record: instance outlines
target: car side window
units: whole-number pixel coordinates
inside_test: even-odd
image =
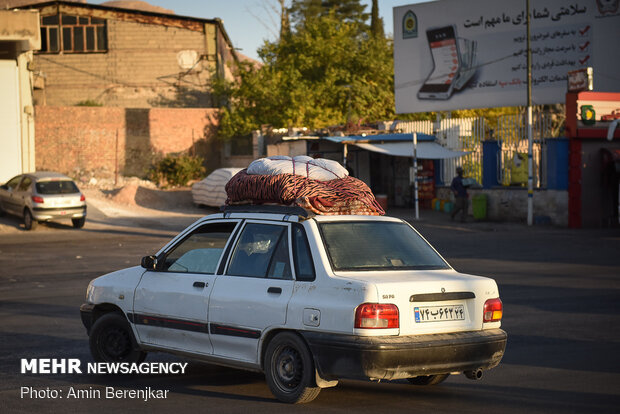
[[[29,188],[32,182],[31,178],[27,177],[25,177],[19,186],[19,191],[27,191]]]
[[[15,188],[21,180],[22,176],[18,176],[13,178],[5,184],[10,190],[16,189]]]
[[[242,276],[263,278],[267,277],[277,279],[292,279],[288,245],[288,234],[286,226],[255,223],[248,223],[244,228],[234,249],[227,274],[234,276]]]
[[[314,281],[316,277],[313,261],[305,231],[302,225],[295,223],[292,229],[293,253],[295,266],[296,280],[301,281]]]
[[[234,229],[237,223],[231,222],[229,223],[215,223],[202,226],[193,232],[179,244],[166,254],[161,267],[157,270],[164,271],[182,273],[190,273],[215,274],[218,263],[228,240]]]

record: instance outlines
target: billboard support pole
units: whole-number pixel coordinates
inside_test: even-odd
[[[530,30],[531,32],[530,5],[530,0],[526,0],[527,51],[527,124],[528,146],[528,187],[527,210],[527,225],[532,227],[533,221],[533,148],[532,125],[532,64]]]
[[[419,206],[418,191],[417,168],[417,132],[413,132],[412,137],[413,135],[413,172],[414,194],[415,220],[419,220]]]

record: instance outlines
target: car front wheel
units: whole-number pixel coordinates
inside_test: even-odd
[[[450,374],[437,374],[439,375],[417,376],[419,377],[408,378],[409,382],[414,385],[436,385],[444,381],[448,378]]]
[[[31,214],[30,210],[26,209],[24,212],[23,223],[24,221],[24,226],[26,230],[34,230],[36,227],[38,223],[37,221],[33,219],[32,212]]]
[[[304,341],[298,336],[289,332],[285,332],[277,334],[267,347],[265,361],[265,374],[267,383],[274,396],[281,401],[294,404],[310,402],[317,397],[321,389],[317,387],[314,381],[315,372],[312,357]]]
[[[119,362],[140,363],[146,358],[146,352],[140,350],[137,346],[131,328],[124,316],[118,313],[109,313],[96,320],[90,332],[89,343],[92,356],[98,362]]]

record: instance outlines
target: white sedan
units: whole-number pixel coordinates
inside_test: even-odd
[[[340,379],[394,380],[404,378],[417,385],[439,384],[452,374],[464,373],[470,379],[481,379],[482,372],[498,365],[504,354],[507,336],[500,327],[503,310],[496,283],[492,279],[458,273],[408,223],[396,218],[372,216],[314,216],[299,207],[239,206],[199,219],[154,255],[143,258],[141,265],[96,278],[88,286],[87,301],[81,308],[83,322],[90,336],[90,350],[96,361],[140,363],[149,351],[162,351],[206,361],[265,373],[267,383],[274,396],[283,402],[296,403],[312,401],[322,388],[335,386]]]

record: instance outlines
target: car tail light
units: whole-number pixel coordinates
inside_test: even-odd
[[[85,196],[82,194],[81,193],[80,200],[82,202],[86,201],[85,200]]]
[[[38,196],[31,196],[32,201],[36,203],[44,203],[44,199],[42,197]]]
[[[503,314],[503,306],[502,301],[498,298],[490,299],[486,301],[484,305],[483,318],[483,322],[492,322],[501,321]]]
[[[399,311],[396,305],[390,304],[364,303],[356,308],[355,321],[355,328],[378,329],[399,328]]]

